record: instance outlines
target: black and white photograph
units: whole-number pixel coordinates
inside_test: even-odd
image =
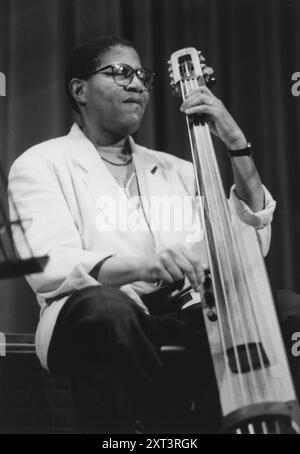
[[[300,26],[300,0],[0,0],[0,434],[62,435],[91,437],[101,449],[178,448],[200,448],[202,435],[300,434]]]

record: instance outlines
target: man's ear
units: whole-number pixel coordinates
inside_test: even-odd
[[[85,80],[77,78],[73,78],[70,82],[69,85],[69,89],[72,96],[79,105],[84,105],[86,104],[87,94],[87,85]]]

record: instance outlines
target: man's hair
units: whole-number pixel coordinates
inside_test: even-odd
[[[71,94],[69,86],[70,82],[73,78],[83,78],[97,69],[101,63],[101,57],[109,50],[114,47],[129,47],[134,48],[134,45],[129,40],[115,36],[101,36],[85,42],[74,49],[71,54],[67,63],[65,74],[65,89],[72,106],[75,111],[79,112],[79,108],[77,103]]]

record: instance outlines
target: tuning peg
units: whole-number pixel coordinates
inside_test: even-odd
[[[202,67],[203,72],[203,76],[205,80],[206,84],[209,88],[213,86],[216,82],[215,76],[214,78],[213,76],[214,72],[213,68],[209,67],[205,65],[201,65]]]
[[[216,78],[210,75],[204,75],[204,77],[206,84],[209,87],[207,88],[211,88],[215,85],[216,81]]]
[[[200,53],[202,52],[198,53],[199,57],[199,59],[200,63],[204,63],[206,60],[202,54]]]
[[[181,97],[179,96],[181,96],[178,88],[174,83],[174,85],[172,93],[173,95]]]
[[[213,68],[209,67],[205,65],[201,68],[203,69],[203,73],[209,76],[212,76],[210,75],[214,74],[214,72]]]

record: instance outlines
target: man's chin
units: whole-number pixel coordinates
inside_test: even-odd
[[[137,118],[139,119],[131,119],[133,120],[122,125],[122,131],[124,132],[124,136],[127,135],[131,135],[133,134],[139,129],[141,121],[141,118]]]

